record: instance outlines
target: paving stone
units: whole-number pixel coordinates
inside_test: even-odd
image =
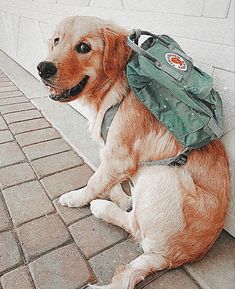
[[[64,247],[58,249],[48,254],[44,255],[38,259],[29,264],[29,268],[36,287],[42,289],[74,289],[79,288],[89,282],[93,282],[94,278],[88,266],[74,244],[71,244]]]
[[[0,116],[0,130],[3,130],[8,129],[8,128],[2,116]]]
[[[9,81],[5,81],[7,82],[0,82],[0,87],[4,87],[15,86],[13,82]]]
[[[3,99],[0,99],[0,106],[4,105],[15,104],[19,103],[28,102],[28,99],[26,97],[22,96],[18,97],[15,97]]]
[[[32,285],[32,282],[29,271],[28,271],[27,267],[21,267],[9,272],[2,276],[0,280],[4,289],[32,289],[36,288]]]
[[[21,91],[17,90],[18,91],[10,91],[4,92],[0,92],[0,98],[8,98],[12,97],[21,96],[23,95]]]
[[[6,87],[0,86],[0,93],[4,92],[13,91],[18,91],[18,88],[15,86],[8,86]]]
[[[0,131],[0,144],[3,143],[7,142],[15,140],[14,139],[14,138],[12,134],[9,130],[2,130],[4,131]]]
[[[131,239],[127,240],[105,251],[89,260],[89,262],[98,280],[98,284],[106,284],[110,283],[115,271],[119,265],[125,265],[143,253],[143,252],[139,245],[138,245]]]
[[[69,227],[71,233],[75,241],[81,249],[84,254],[87,258],[91,258],[92,256],[118,242],[125,239],[129,234],[120,228],[107,223],[92,216],[81,220],[75,223]]]
[[[191,289],[200,289],[200,288],[189,276],[184,270],[180,269],[176,269],[167,272],[148,285],[143,288],[146,289],[173,289],[180,289],[184,288]]]
[[[197,282],[202,288],[219,288],[234,289],[235,279],[234,269],[235,259],[235,239],[230,235],[227,232],[223,231],[219,238],[213,246],[212,248],[203,259],[197,262],[190,264],[185,265],[184,267]]]
[[[36,177],[31,167],[28,163],[21,163],[23,164],[19,164],[10,166],[0,169],[0,185],[2,189],[3,189],[22,183],[27,181],[34,180]]]
[[[87,206],[80,208],[70,208],[65,206],[59,205],[61,204],[57,201],[59,200],[57,199],[53,201],[53,203],[57,210],[64,222],[68,225],[85,217],[91,215],[91,210],[90,212],[89,206]]]
[[[40,119],[35,119],[31,120],[23,121],[15,123],[9,125],[10,130],[12,131],[14,135],[17,134],[25,132],[33,131],[36,130],[48,127],[50,127],[50,124],[43,118],[38,118]]]
[[[2,196],[0,196],[0,231],[3,231],[8,229],[11,228],[10,216],[9,216],[5,203],[2,198]]]
[[[25,120],[41,118],[42,116],[40,112],[38,110],[34,109],[34,110],[21,111],[7,114],[3,116],[8,124],[20,121],[25,121]]]
[[[0,112],[3,114],[16,112],[20,111],[31,110],[35,108],[30,102],[26,102],[24,103],[12,104],[10,105],[0,106]]]
[[[17,163],[25,161],[25,157],[21,150],[17,144],[16,142],[7,142],[9,143],[0,144],[0,167],[1,167]]]
[[[54,199],[58,197],[64,193],[77,189],[84,187],[87,183],[93,172],[88,165],[84,164],[86,165],[81,166],[61,172],[45,178],[41,180],[42,183],[51,199]]]
[[[64,140],[60,139],[57,139],[53,140],[36,144],[28,146],[23,148],[23,150],[27,157],[30,161],[43,157],[66,151],[70,150],[71,148]],[[1,133],[0,135],[1,137]]]
[[[21,262],[21,257],[20,252],[13,233],[11,232],[2,232],[4,233],[0,233],[0,274],[20,264]]]
[[[53,128],[44,128],[46,129],[35,130],[37,131],[26,132],[21,134],[15,135],[16,139],[21,147],[23,147],[27,145],[30,145],[41,142],[58,138],[60,138],[60,136],[58,132]]]
[[[32,166],[33,166],[38,178],[42,178],[48,175],[74,167],[83,164],[83,162],[79,156],[75,153],[72,151],[68,151],[70,152],[66,152],[51,156],[45,157],[41,159],[35,160],[31,162]]]
[[[29,261],[38,256],[50,250],[68,242],[71,238],[71,237],[66,227],[58,215],[53,214],[34,220],[23,225],[17,229],[18,236],[26,258]]]
[[[9,211],[12,218],[14,224],[19,225],[23,223],[34,219],[41,216],[46,215],[54,211],[54,208],[45,193],[41,185],[38,181],[29,182],[3,190],[3,194]]]

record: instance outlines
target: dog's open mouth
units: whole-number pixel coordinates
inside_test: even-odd
[[[87,74],[77,85],[71,88],[61,92],[62,93],[58,93],[53,87],[51,88],[52,94],[49,95],[50,98],[55,101],[68,101],[76,95],[77,95],[82,92],[83,88],[84,88],[88,81],[89,77]]]

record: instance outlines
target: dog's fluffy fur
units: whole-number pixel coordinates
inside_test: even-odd
[[[142,246],[144,253],[117,272],[113,278],[111,284],[104,286],[89,285],[90,288],[123,289],[130,289],[149,274],[155,271],[179,266],[185,263],[200,259],[214,243],[222,230],[228,204],[228,197],[230,184],[227,155],[220,140],[215,140],[206,146],[191,153],[187,163],[181,167],[155,166],[139,166],[140,161],[156,160],[174,156],[182,150],[182,146],[168,130],[143,106],[129,89],[125,75],[125,67],[132,50],[126,44],[126,37],[127,33],[124,29],[97,18],[91,17],[69,17],[59,24],[53,38],[50,42],[50,53],[46,60],[54,63],[57,68],[57,73],[50,81],[52,93],[57,94],[74,86],[81,81],[85,74],[89,76],[88,82],[81,94],[74,96],[71,100],[80,98],[82,103],[90,107],[90,117],[89,122],[92,135],[102,146],[101,161],[100,166],[88,182],[85,188],[65,194],[60,197],[60,204],[71,207],[80,207],[91,203],[91,211],[95,216],[115,225],[122,227],[132,235]],[[121,100],[121,105],[110,127],[106,146],[101,137],[101,125],[106,110]],[[129,213],[122,209],[128,206],[129,199],[121,189],[120,183],[129,178],[133,181],[132,197],[133,209]],[[91,51],[83,54],[76,51],[75,47],[80,41],[90,44]],[[103,200],[108,194],[114,202]],[[57,45],[52,44],[55,38],[60,38]]]

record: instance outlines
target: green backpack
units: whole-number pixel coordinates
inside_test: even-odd
[[[212,88],[213,81],[210,76],[192,64],[192,60],[181,48],[175,40],[166,35],[155,35],[149,32],[139,30],[135,30],[128,36],[128,44],[135,52],[130,59],[126,67],[126,74],[129,85],[141,102],[151,111],[154,116],[166,126],[169,130],[184,146],[184,151],[178,156],[164,160],[152,162],[144,162],[148,165],[160,164],[175,165],[180,165],[186,163],[188,153],[193,149],[199,148],[207,144],[213,140],[222,136],[222,104],[221,99],[217,91]],[[138,41],[141,35],[146,35],[151,36],[140,46],[138,46]]]

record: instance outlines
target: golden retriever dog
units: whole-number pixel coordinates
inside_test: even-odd
[[[127,265],[116,271],[111,284],[102,286],[88,285],[88,288],[119,289],[131,289],[148,275],[159,270],[177,267],[187,262],[191,262],[202,258],[218,237],[222,229],[227,211],[230,183],[227,154],[220,140],[216,140],[202,148],[191,152],[186,165],[175,167],[163,165],[146,166],[139,164],[143,161],[157,160],[175,156],[183,150],[182,146],[176,139],[143,105],[129,88],[125,74],[125,67],[132,52],[127,45],[127,31],[113,24],[95,17],[69,17],[59,24],[49,44],[49,54],[45,61],[41,62],[38,66],[39,73],[44,84],[48,86],[51,93],[50,97],[55,101],[66,102],[78,99],[90,109],[89,125],[92,135],[101,146],[101,163],[94,175],[90,178],[86,187],[62,195],[59,200],[62,205],[70,207],[81,207],[90,203],[92,212],[96,217],[122,228],[128,232],[141,244],[144,253]],[[109,129],[106,144],[101,136],[101,126],[105,113],[109,108],[117,103],[121,103]],[[122,191],[120,184],[129,179],[133,182],[132,195],[132,211],[126,212],[130,198]]]

